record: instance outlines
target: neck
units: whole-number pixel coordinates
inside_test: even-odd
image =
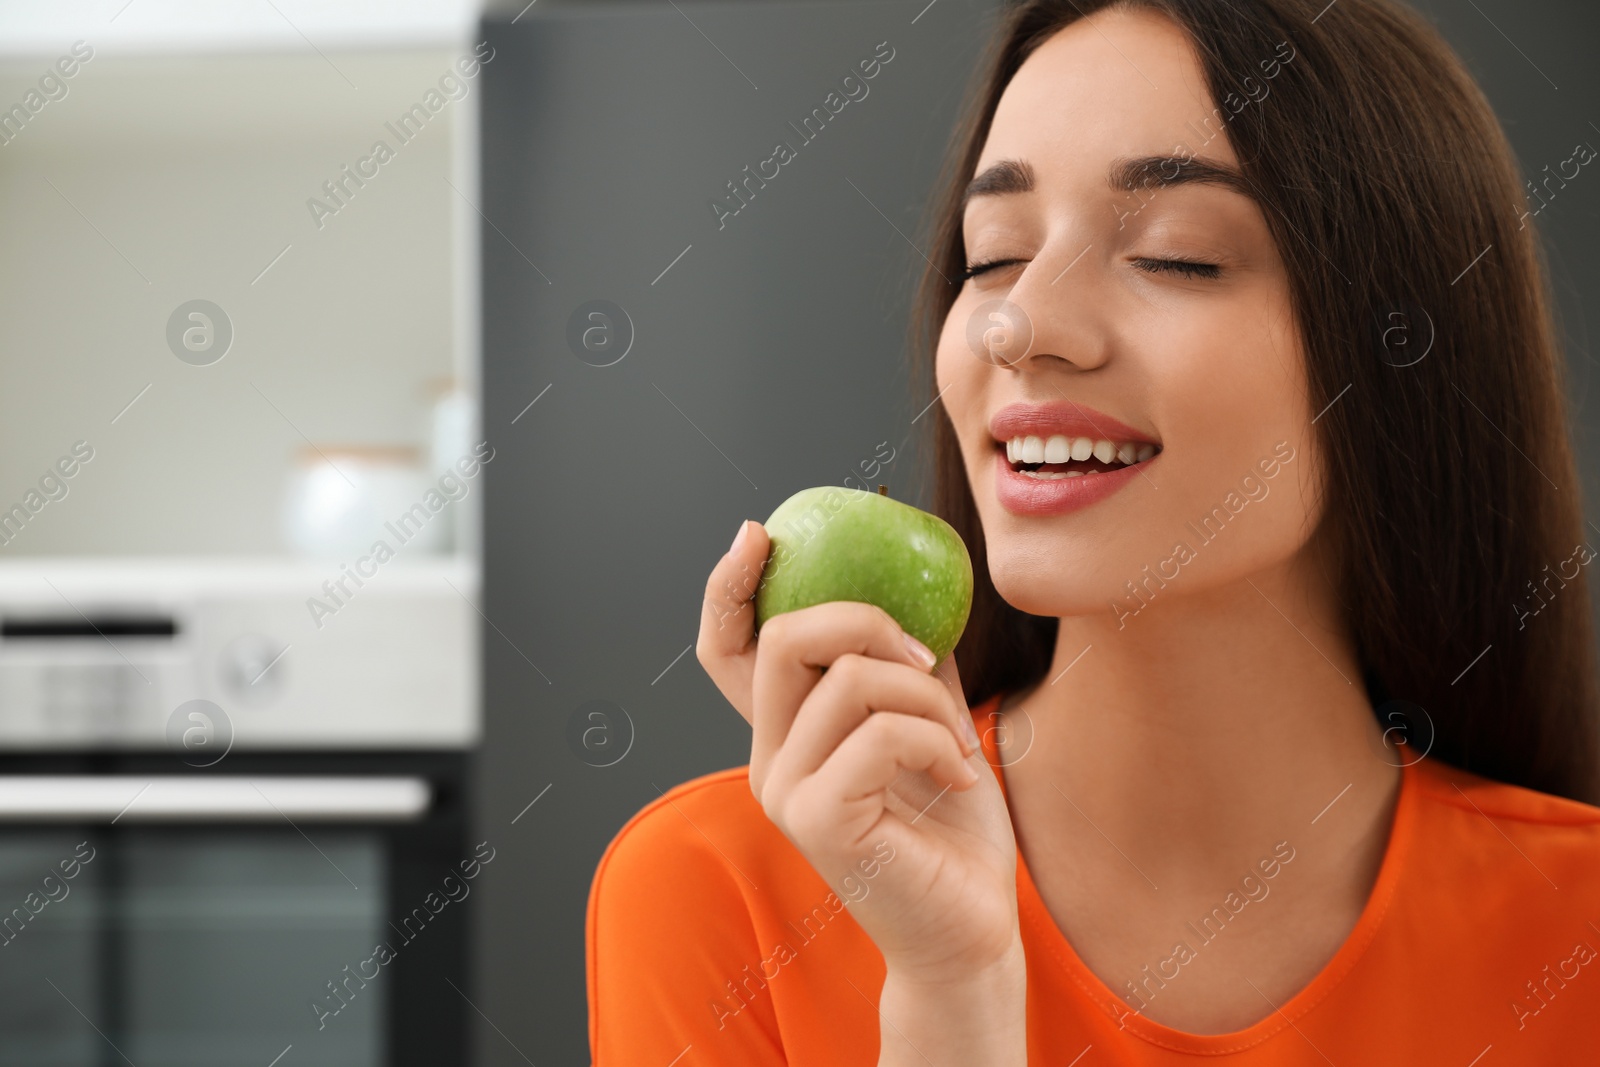
[[[1168,597],[1120,624],[1109,614],[1062,617],[1051,671],[1039,685],[1008,705],[1004,716],[1019,742],[1032,732],[1032,746],[1021,760],[1015,744],[1004,756],[1007,781],[1027,785],[1020,795],[1077,806],[1098,833],[1133,854],[1159,858],[1160,866],[1203,870],[1268,850],[1294,827],[1307,827],[1332,800],[1357,814],[1385,808],[1398,782],[1398,758],[1386,754],[1351,639],[1330,590],[1288,565],[1216,589]]]

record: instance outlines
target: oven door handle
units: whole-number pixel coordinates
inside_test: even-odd
[[[425,778],[409,776],[319,776],[311,777],[218,775],[205,777],[112,775],[51,776],[10,775],[0,777],[0,822],[61,821],[96,823],[141,822],[296,822],[300,821],[393,822],[418,820],[431,808],[432,788]]]

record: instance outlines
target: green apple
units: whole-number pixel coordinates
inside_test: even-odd
[[[844,487],[826,486],[802,490],[784,501],[764,523],[772,545],[755,597],[757,628],[773,616],[830,601],[866,602],[882,608],[907,632],[927,646],[940,662],[954,649],[965,627],[971,606],[973,579],[969,553],[958,533],[942,519],[885,495]]]

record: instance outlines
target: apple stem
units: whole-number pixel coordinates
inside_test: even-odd
[[[876,487],[879,495],[887,496],[888,494],[887,486],[881,483]]]

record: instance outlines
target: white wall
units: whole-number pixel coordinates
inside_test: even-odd
[[[404,146],[385,126],[423,96],[471,45],[399,51],[317,51],[303,45],[282,51],[175,54],[102,47],[0,152],[0,511],[12,505],[79,439],[90,441],[96,455],[0,554],[275,553],[284,550],[280,514],[287,470],[305,443],[428,444],[430,381],[476,367],[475,334],[462,316],[464,283],[459,223],[478,217],[445,179],[476,203],[477,191],[455,157],[465,127],[469,133],[482,75],[465,80],[468,96],[445,106]],[[227,356],[212,366],[192,367],[169,352],[165,327],[174,307],[195,297],[215,301],[231,318],[236,334]],[[305,204],[345,164],[354,165],[382,137],[396,154],[320,231]],[[63,35],[57,49],[0,60],[0,109],[19,101],[74,40]]]

